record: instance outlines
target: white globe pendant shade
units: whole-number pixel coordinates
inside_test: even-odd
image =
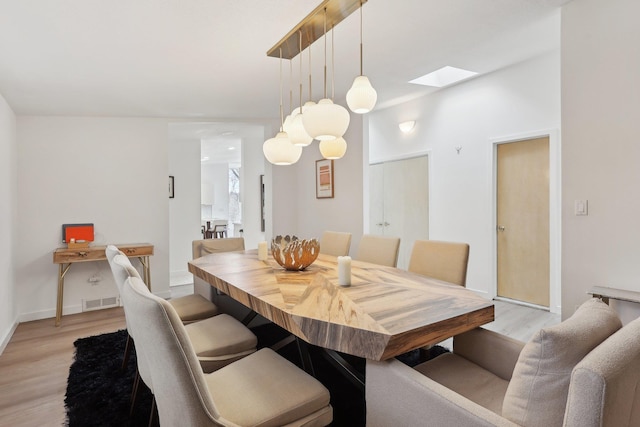
[[[296,146],[292,144],[286,132],[279,132],[275,137],[267,140],[263,145],[263,153],[269,162],[276,165],[290,165],[296,163],[301,156],[302,151],[302,147]]]
[[[346,98],[347,104],[352,112],[359,114],[363,114],[367,113],[373,109],[377,100],[377,93],[366,76],[360,75],[355,78],[352,86],[347,93]]]
[[[310,145],[313,140],[306,132],[302,123],[302,116],[300,113],[300,108],[298,107],[293,110],[289,117],[289,121],[285,120],[283,127],[283,130],[288,134],[292,144],[303,147]],[[305,106],[302,109],[303,113],[307,107]]]
[[[282,129],[283,131],[288,133],[288,132],[287,128],[290,127],[291,124],[293,119],[293,114],[291,114],[286,116],[282,125]]]
[[[339,159],[343,157],[346,152],[347,144],[344,138],[340,137],[332,140],[326,140],[320,141],[319,146],[320,151],[324,159]]]
[[[297,114],[294,116],[289,124],[288,129],[286,127],[285,130],[289,136],[292,144],[297,146],[304,147],[310,145],[313,140],[313,138],[307,134],[303,124],[303,114]]]
[[[330,99],[326,98],[321,100],[315,105],[310,107],[302,115],[303,124],[307,134],[313,138],[321,141],[335,139],[343,136],[349,125],[350,117],[348,111],[343,107],[335,103]]]

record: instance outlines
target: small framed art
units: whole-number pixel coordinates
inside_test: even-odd
[[[322,159],[316,161],[316,198],[334,198],[334,165],[333,160]]]

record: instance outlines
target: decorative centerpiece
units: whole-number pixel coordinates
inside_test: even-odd
[[[320,246],[317,239],[299,239],[295,236],[291,236],[287,235],[283,237],[279,235],[274,238],[271,243],[271,247],[272,255],[278,264],[290,271],[298,271],[303,270],[314,262],[318,258]]]

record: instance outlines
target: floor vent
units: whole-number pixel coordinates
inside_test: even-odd
[[[97,310],[107,308],[115,307],[120,306],[119,297],[116,296],[112,297],[107,297],[98,299],[86,300],[82,300],[82,312]]]

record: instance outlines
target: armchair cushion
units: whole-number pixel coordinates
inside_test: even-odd
[[[416,370],[449,389],[490,410],[501,415],[504,397],[509,382],[456,354],[448,353],[414,367]]]
[[[509,420],[526,427],[536,426],[545,427],[562,425],[565,412],[571,372],[578,362],[587,354],[622,326],[620,321],[614,310],[598,299],[594,298],[582,304],[570,318],[557,325],[542,329],[525,345],[518,359],[504,399],[502,415]]]

